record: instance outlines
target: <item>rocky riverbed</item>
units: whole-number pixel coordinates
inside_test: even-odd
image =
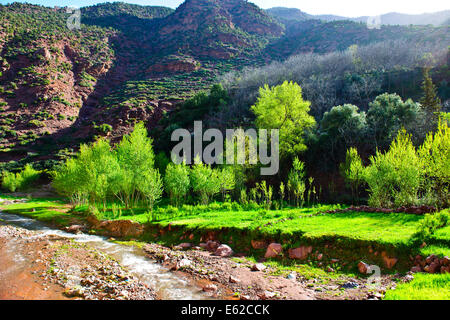
[[[0,224],[0,299],[24,299],[28,300],[43,299],[126,300],[152,300],[156,298],[156,292],[130,274],[112,258],[97,250],[69,239],[56,236],[47,235],[8,225]]]
[[[343,276],[329,277],[307,277],[303,274],[268,266],[262,263],[265,259],[256,263],[243,256],[236,254],[232,255],[229,247],[214,241],[209,241],[196,246],[186,242],[172,248],[165,247],[157,244],[148,244],[143,248],[149,258],[154,259],[174,271],[187,273],[201,285],[203,285],[203,290],[213,297],[226,296],[231,299],[250,300],[312,300],[316,299],[331,300],[364,300],[368,299],[377,300],[382,298],[387,289],[396,287],[395,275],[382,275],[374,286],[364,278]],[[399,281],[411,281],[411,277]]]

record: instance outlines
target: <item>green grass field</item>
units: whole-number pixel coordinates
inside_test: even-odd
[[[328,252],[323,248],[325,254],[331,254],[340,246],[350,251],[355,247],[355,258],[366,252],[368,248],[357,251],[360,243],[374,244],[382,249],[386,247],[397,248],[397,252],[404,251],[405,255],[419,253],[425,256],[435,254],[441,256],[450,255],[450,226],[438,229],[432,236],[428,245],[423,248],[411,240],[424,217],[417,215],[350,212],[331,214],[323,214],[324,212],[338,208],[340,206],[318,205],[314,207],[297,209],[289,208],[283,210],[269,211],[258,209],[246,211],[230,209],[226,210],[214,203],[210,208],[204,206],[176,209],[164,206],[157,211],[161,214],[150,225],[164,228],[170,225],[181,231],[167,236],[170,241],[178,242],[181,234],[187,232],[198,233],[217,230],[231,230],[241,235],[248,234],[252,238],[262,237],[286,239],[293,246],[299,238],[301,243],[310,242],[316,243],[334,241],[337,247]],[[63,225],[67,225],[83,219],[86,208],[80,207],[72,211],[64,201],[59,199],[31,199],[27,202],[0,206],[7,212],[25,215],[42,221]],[[385,298],[391,300],[420,299],[450,299],[450,274],[442,275],[417,274],[411,283],[399,284],[396,290],[389,290]],[[280,275],[295,271],[302,275],[325,280],[333,276],[311,263],[301,264],[283,260],[281,261],[268,261],[267,265],[273,265]],[[118,219],[129,220],[147,224],[149,216],[142,210],[135,210],[134,214],[124,210],[123,215]],[[344,274],[351,277],[356,276],[354,268],[349,268],[336,274]],[[0,198],[13,199],[1,195]],[[252,253],[248,258],[255,259]],[[104,218],[110,217],[109,212]],[[239,238],[241,243],[244,238]]]
[[[395,290],[391,290],[386,293],[385,300],[450,300],[450,274],[415,274],[415,279],[409,283],[399,284]]]

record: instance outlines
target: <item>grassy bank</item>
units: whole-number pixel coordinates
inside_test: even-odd
[[[138,241],[156,242],[165,245],[175,245],[181,242],[191,242],[197,245],[205,234],[214,233],[220,242],[230,244],[236,251],[246,253],[248,258],[257,261],[265,253],[264,249],[256,250],[251,247],[251,240],[268,240],[279,241],[286,250],[302,245],[313,245],[314,253],[320,252],[323,256],[320,261],[311,257],[304,261],[295,261],[288,258],[286,253],[281,259],[270,260],[265,263],[275,268],[280,275],[296,272],[307,278],[319,278],[323,281],[342,276],[351,277],[359,276],[356,265],[361,260],[382,266],[383,262],[381,255],[382,250],[400,259],[398,263],[392,270],[383,269],[384,273],[406,272],[410,266],[409,256],[419,253],[425,256],[435,254],[442,256],[449,255],[450,248],[447,244],[450,238],[449,226],[437,230],[431,237],[427,246],[420,248],[421,243],[412,240],[424,217],[419,215],[348,212],[329,214],[324,212],[335,209],[339,206],[322,205],[306,208],[267,211],[262,209],[246,210],[231,205],[213,204],[209,206],[186,206],[180,209],[165,206],[156,210],[151,223],[145,211],[123,211],[117,220],[132,220],[146,225],[146,233]],[[4,211],[28,216],[46,222],[61,226],[84,222],[87,208],[79,207],[73,210],[61,199],[31,199],[25,203],[17,203],[0,206]],[[444,290],[449,283],[449,275],[418,275],[413,282],[399,285],[397,290],[387,292],[386,299],[424,299],[428,297],[443,299],[448,299],[448,291]],[[105,212],[104,218],[111,218],[111,212]],[[332,273],[325,271],[330,268],[334,269]]]

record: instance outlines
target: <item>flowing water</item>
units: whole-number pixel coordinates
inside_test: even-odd
[[[56,235],[62,237],[73,239],[77,242],[81,243],[85,243],[115,258],[121,265],[125,267],[134,275],[157,292],[160,298],[170,300],[200,300],[209,299],[198,287],[194,286],[185,279],[171,272],[154,261],[147,259],[142,249],[132,246],[128,246],[109,242],[106,238],[94,235],[79,234],[77,235],[68,233],[57,229],[53,229],[42,223],[33,219],[17,215],[0,212],[0,219],[12,225],[26,229],[36,231],[44,235]]]

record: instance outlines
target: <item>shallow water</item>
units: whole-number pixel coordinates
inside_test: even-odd
[[[53,229],[42,223],[33,219],[18,215],[0,212],[0,219],[12,225],[26,229],[36,231],[44,235],[56,235],[61,237],[68,238],[80,243],[85,243],[109,255],[114,258],[123,266],[127,268],[129,272],[137,277],[144,283],[155,290],[161,299],[170,300],[201,300],[210,299],[198,287],[194,286],[187,280],[171,272],[154,261],[147,259],[142,249],[132,246],[123,245],[110,242],[104,237],[93,235],[82,234],[76,235],[59,230]]]

